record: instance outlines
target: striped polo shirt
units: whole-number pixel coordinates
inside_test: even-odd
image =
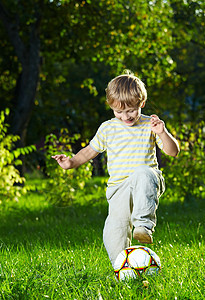
[[[142,114],[136,124],[132,126],[128,126],[118,119],[116,118],[103,122],[99,128],[96,134],[90,142],[90,146],[96,151],[100,153],[107,151],[107,166],[109,175],[108,186],[111,186],[120,183],[132,174],[137,166],[146,165],[154,168],[158,168],[158,165],[156,155],[156,143],[161,150],[162,148],[162,143],[159,137],[151,131],[150,122],[151,117]]]

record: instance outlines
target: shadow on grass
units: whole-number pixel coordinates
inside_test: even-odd
[[[8,246],[12,246],[12,248],[19,247],[20,244],[29,247],[37,242],[43,245],[48,243],[52,246],[58,247],[59,246],[64,248],[72,245],[81,246],[86,243],[91,243],[97,240],[102,241],[102,232],[107,212],[106,200],[105,203],[98,202],[80,205],[82,204],[75,203],[67,207],[60,207],[49,204],[44,207],[40,206],[37,208],[29,208],[29,204],[20,207],[16,204],[11,205],[5,210],[7,211],[1,210],[0,240]],[[32,201],[36,201],[34,197]],[[42,196],[42,201],[45,201]]]
[[[1,210],[0,243],[4,243],[8,247],[16,248],[22,245],[27,248],[31,248],[36,242],[42,246],[48,244],[52,247],[60,247],[65,248],[78,246],[82,247],[86,244],[98,243],[102,245],[102,233],[104,224],[107,214],[107,202],[104,195],[102,194],[91,201],[85,202],[83,204],[75,203],[68,207],[59,207],[50,204],[42,205],[45,201],[43,194],[38,195],[32,194],[25,199],[26,205],[19,206],[18,203],[8,206],[7,210]],[[158,220],[156,228],[155,239],[164,241],[168,239],[177,242],[177,236],[180,243],[187,243],[187,239],[201,239],[204,234],[204,213],[205,205],[204,201],[196,201],[193,203],[187,203],[183,204],[178,202],[170,203],[166,203],[164,199],[160,204],[157,212]],[[29,203],[34,203],[38,197],[39,205],[29,206]]]
[[[203,243],[205,234],[205,225],[204,218],[205,200],[196,200],[192,202],[183,203],[179,202],[165,203],[167,197],[164,197],[161,202],[158,209],[157,213],[158,219],[155,236],[156,240],[160,240],[164,244],[168,244],[172,245],[177,244],[181,246],[191,244],[200,245]]]

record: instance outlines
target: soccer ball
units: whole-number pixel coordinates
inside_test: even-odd
[[[116,260],[114,264],[114,271],[116,276],[118,280],[126,280],[128,279],[140,277],[144,274],[149,275],[153,275],[158,273],[161,268],[160,258],[158,256],[154,251],[147,247],[141,246],[131,246],[120,252],[116,259]]]

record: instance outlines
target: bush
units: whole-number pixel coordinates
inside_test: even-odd
[[[15,149],[15,143],[21,138],[16,135],[8,134],[8,129],[9,125],[5,123],[5,119],[9,114],[9,109],[4,110],[6,111],[1,111],[0,116],[0,204],[4,201],[11,200],[15,200],[17,201],[20,196],[27,191],[28,187],[22,186],[25,181],[24,177],[20,176],[19,172],[16,167],[22,164],[22,162],[19,158],[20,155],[24,155],[29,153],[36,149],[34,146],[30,146],[22,148]]]
[[[90,179],[92,175],[92,166],[90,162],[83,165],[76,169],[65,170],[60,167],[55,160],[50,157],[53,155],[61,153],[71,157],[74,156],[72,147],[80,138],[80,134],[75,134],[74,136],[70,137],[67,129],[61,129],[59,140],[55,134],[48,135],[45,142],[46,158],[46,169],[45,171],[49,178],[47,185],[48,195],[48,199],[53,203],[63,205],[67,205],[73,202],[75,195],[77,189],[83,189],[86,181]],[[81,144],[84,146],[84,143]]]
[[[204,198],[205,194],[205,184],[204,180],[205,168],[204,160],[205,140],[204,142],[205,124],[203,120],[198,124],[185,124],[182,126],[174,129],[172,128],[169,130],[172,132],[177,132],[177,140],[179,141],[180,145],[181,152],[177,158],[168,157],[164,158],[165,163],[166,167],[164,167],[163,172],[164,173],[167,187],[166,198],[180,200],[181,202],[194,200],[198,198]]]

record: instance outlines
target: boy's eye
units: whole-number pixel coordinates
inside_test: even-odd
[[[133,109],[125,111],[128,113],[132,113],[135,112],[136,109]],[[119,114],[123,112],[124,111],[119,111],[115,110],[115,112]]]

